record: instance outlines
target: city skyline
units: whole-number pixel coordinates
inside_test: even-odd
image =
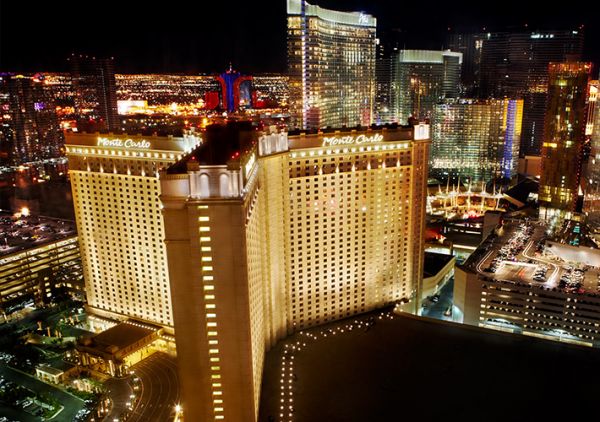
[[[221,72],[231,61],[238,70],[251,73],[285,72],[286,68],[286,1],[271,0],[260,5],[245,4],[229,9],[225,16],[219,5],[203,4],[201,10],[176,9],[172,10],[158,10],[142,9],[134,5],[122,5],[96,10],[94,15],[81,20],[79,8],[74,4],[62,3],[63,7],[34,12],[17,3],[3,3],[0,9],[0,68],[6,72],[68,71],[67,57],[74,52],[115,58],[118,72],[132,73],[169,72],[184,73]],[[519,3],[512,1],[490,15],[489,10],[480,8],[473,2],[463,3],[458,7],[453,3],[434,2],[427,8],[438,12],[427,15],[421,5],[399,4],[382,1],[365,2],[357,1],[323,0],[315,3],[322,7],[347,11],[360,10],[378,17],[377,37],[390,33],[399,37],[406,49],[442,49],[447,30],[497,30],[528,26],[530,30],[543,29],[557,30],[585,26],[586,43],[583,60],[599,63],[600,59],[599,39],[600,33],[593,25],[593,16],[584,9],[555,10],[537,2]],[[124,25],[120,30],[108,30],[105,24],[113,18],[112,11]],[[153,29],[152,23],[160,19],[160,28]],[[41,41],[40,34],[44,34],[44,39],[52,39],[51,43]],[[26,14],[28,19],[11,19]],[[220,15],[225,19],[211,19]]]
[[[261,2],[151,4],[147,3],[1,3],[0,12],[0,422],[54,420],[81,422],[199,421],[274,422],[397,420],[403,416],[427,420],[554,420],[563,415],[581,421],[597,415],[597,398],[581,376],[600,373],[600,138],[600,35],[591,6],[509,1],[496,4],[430,1],[424,4],[375,0],[269,0]],[[545,406],[549,385],[567,385],[578,400],[576,406]],[[514,394],[515,380],[526,394]]]

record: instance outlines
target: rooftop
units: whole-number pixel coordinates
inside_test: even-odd
[[[167,169],[167,174],[180,174],[187,173],[188,167],[188,163],[197,163],[197,165],[226,165],[229,160],[239,160],[239,156],[251,149],[258,138],[258,131],[250,121],[231,121],[226,124],[215,124],[207,126],[206,131],[203,135],[204,142]]]
[[[454,259],[453,255],[444,254],[426,251],[424,255],[424,259],[423,274],[424,278],[431,277],[437,274],[450,262]]]
[[[343,421],[347,422],[421,420],[478,420],[495,421],[518,420],[558,420],[567,415],[570,420],[589,420],[597,418],[597,393],[589,384],[600,372],[600,355],[595,350],[456,324],[406,316],[368,320],[369,314],[316,328],[307,335],[297,334],[279,342],[266,356],[259,420],[310,421]],[[286,347],[292,345],[306,345],[292,352],[293,365],[283,366]],[[551,396],[554,386],[568,386],[568,394],[558,401]],[[281,384],[290,385],[291,394],[282,396],[279,389]],[[288,418],[288,404],[293,404],[293,414]],[[284,417],[279,418],[281,405],[285,405]],[[566,396],[577,398],[569,401]]]
[[[520,182],[516,185],[510,188],[504,195],[506,199],[510,202],[514,204],[519,208],[523,206],[527,203],[530,198],[531,194],[537,194],[539,189],[539,181],[531,178],[526,178]]]
[[[506,220],[498,235],[488,237],[466,261],[461,268],[473,272],[479,273],[481,278],[489,281],[494,280],[499,283],[529,286],[533,288],[572,294],[583,294],[597,297],[600,293],[600,266],[586,264],[585,259],[576,261],[580,254],[593,254],[590,258],[592,263],[600,262],[595,249],[566,244],[565,247],[573,249],[574,255],[559,250],[562,244],[547,245],[546,231],[547,227],[542,221],[528,222],[517,220],[512,221]]]
[[[108,150],[116,152],[120,150],[141,151],[145,153],[151,151],[171,152],[175,153],[180,152],[185,152],[191,150],[200,140],[197,134],[187,134],[180,137],[170,136],[144,135],[140,134],[134,135],[130,134],[106,133],[90,133],[82,132],[78,133],[66,132],[65,146],[85,147],[89,147],[100,150]]]
[[[91,348],[103,353],[114,354],[121,350],[138,342],[160,330],[161,327],[152,325],[147,323],[140,323],[133,320],[129,320],[118,324],[111,328],[92,337],[84,338],[81,340],[81,344],[86,347]]]
[[[14,214],[4,213],[0,213],[0,257],[21,251],[36,248],[55,241],[77,235],[75,221],[63,220],[40,216],[26,216],[20,213]]]
[[[71,363],[65,361],[61,359],[55,359],[47,363],[42,364],[36,367],[36,368],[46,373],[54,375],[59,375],[73,368],[75,365]]]

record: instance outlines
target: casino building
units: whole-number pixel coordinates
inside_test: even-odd
[[[159,170],[170,166],[195,147],[201,141],[196,137],[147,137],[105,134],[82,134],[67,134],[66,146],[81,255],[89,312],[97,317],[120,321],[133,318],[164,327],[167,332],[172,331],[171,301],[164,243],[164,229],[160,209],[160,186],[158,178]]]
[[[376,32],[377,20],[371,15],[359,12],[345,12],[327,9],[309,3],[305,0],[287,0],[287,9],[288,73],[290,77],[290,99],[291,127],[309,129],[331,127],[354,127],[358,125],[367,126],[371,124],[375,93]]]
[[[161,173],[160,188],[173,313],[176,336],[183,410],[186,420],[201,421],[216,420],[257,421],[264,354],[277,340],[295,331],[358,314],[405,299],[418,298],[422,282],[429,125],[386,129],[289,135],[272,130],[264,134],[242,126],[238,132],[209,127],[203,144]]]

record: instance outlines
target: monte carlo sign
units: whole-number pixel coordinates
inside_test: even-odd
[[[98,137],[97,146],[110,147],[122,148],[131,149],[148,149],[151,147],[151,143],[145,140],[121,139],[113,138],[113,139],[102,137]]]
[[[340,136],[324,137],[322,146],[332,146],[351,145],[356,144],[375,143],[382,142],[384,137],[380,134],[374,134],[369,136],[362,134],[355,136]]]

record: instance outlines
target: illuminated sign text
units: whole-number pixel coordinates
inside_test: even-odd
[[[355,136],[342,136],[324,137],[322,146],[328,146],[347,145],[356,144],[371,143],[375,143],[383,141],[383,135],[379,134],[374,134],[370,136],[362,134]]]
[[[97,144],[99,146],[109,147],[128,148],[145,149],[149,149],[151,146],[150,142],[143,140],[135,141],[137,140],[129,139],[124,140],[122,139],[112,139],[101,137],[99,137]]]

